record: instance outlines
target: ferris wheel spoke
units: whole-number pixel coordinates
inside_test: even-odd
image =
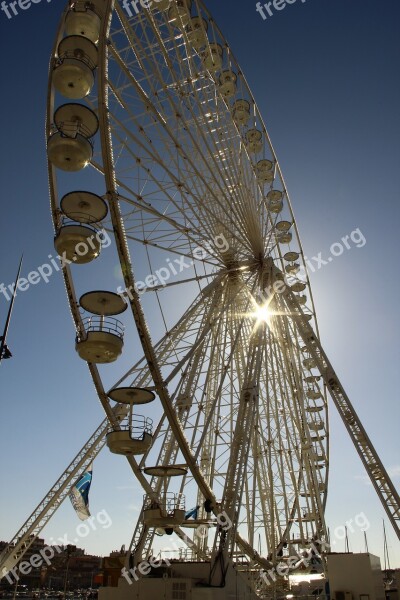
[[[174,108],[176,114],[176,105]],[[240,221],[238,221],[237,224],[237,226],[239,222],[240,224]],[[214,198],[214,200],[215,200],[215,199]]]
[[[182,224],[178,225],[178,230],[187,231],[188,221],[191,227],[198,236],[198,240],[209,240],[216,236],[216,232],[215,227],[222,227],[229,231],[230,237],[238,243],[241,243],[239,237],[233,229],[229,229],[226,223],[212,213],[209,208],[202,203],[198,207],[204,219],[202,229],[193,228],[193,219],[188,218],[194,209],[192,207],[189,212],[187,202],[182,203],[180,209],[176,202],[168,193],[168,191],[154,175],[146,173],[146,175],[159,190],[160,194],[163,194],[174,208],[172,215],[176,214],[181,216]],[[162,157],[153,149],[146,152],[148,156],[162,165],[168,175],[176,186],[182,186],[181,193],[184,187],[170,169],[163,161]],[[118,122],[118,124],[126,135],[145,150],[143,143],[128,130],[122,123]],[[176,228],[176,217],[174,222],[169,219],[169,215],[159,213],[161,221],[167,221]],[[124,145],[125,151],[129,153],[133,159],[137,160],[135,153],[129,149],[125,140]],[[114,131],[115,138],[122,140],[122,136],[118,136],[118,132]],[[198,191],[198,198],[202,197],[205,193]],[[130,188],[124,182],[124,188],[127,192]],[[210,230],[204,229],[207,223]],[[194,198],[193,189],[190,197]],[[190,193],[188,189],[185,192]],[[121,179],[117,180],[121,183]],[[117,122],[116,116],[114,119]]]
[[[158,153],[153,145],[151,151],[147,148],[148,155],[157,160],[158,164],[163,165],[166,172],[175,184],[179,184],[180,180],[179,173],[176,175],[172,174],[171,168],[166,165],[163,158]],[[192,182],[197,188],[197,193],[198,197],[204,196],[204,192],[199,190],[197,182],[200,181],[199,177],[199,173],[197,169],[194,165],[193,161],[190,161],[192,169],[191,174],[193,173],[192,178]],[[130,137],[137,144],[143,149],[147,149],[145,145],[137,136],[133,136],[130,130],[120,122],[118,124],[124,133]],[[171,131],[168,136],[165,140],[164,147],[168,148],[172,143],[174,148],[178,144]],[[198,207],[207,215],[209,212],[207,208],[203,204]],[[176,167],[174,157],[170,156],[171,164]],[[207,189],[207,185],[206,187],[207,192],[211,195],[211,189]],[[119,101],[122,105],[123,101],[119,96]],[[113,90],[115,95],[117,94],[117,90]],[[131,114],[132,121],[134,119],[132,112]],[[113,119],[117,122],[115,115]],[[165,124],[163,128],[168,128]],[[188,160],[187,156],[184,157]],[[213,215],[214,219],[215,215]],[[121,140],[122,142],[122,135]]]
[[[305,497],[306,504],[311,503],[312,509],[307,505],[307,514],[314,515],[308,519],[316,524],[318,528],[317,533],[321,535],[326,534],[322,516],[323,512],[320,497],[323,492],[318,485],[314,485],[317,477],[315,471],[315,465],[310,465],[307,461],[307,449],[312,447],[312,437],[305,412],[303,398],[301,402],[294,405],[297,415],[294,417],[298,423],[296,430],[301,433],[301,438],[297,440],[297,444],[302,448],[302,453],[306,455],[306,465],[303,490]],[[297,375],[291,385],[293,393],[295,389],[294,398],[299,392],[301,393],[303,386]],[[291,373],[290,368],[295,364],[293,355],[289,359],[286,347],[283,358],[287,366],[287,372]],[[279,322],[283,317],[276,317],[278,327],[279,329]],[[287,331],[285,331],[284,338],[287,334]]]
[[[194,85],[192,89],[194,94],[194,102],[185,102],[188,108],[194,106],[201,111],[201,119],[198,114],[194,115],[193,110],[191,111],[192,123],[184,120],[185,128],[195,123],[197,133],[201,138],[206,150],[206,154],[207,160],[210,156],[214,161],[214,165],[219,171],[219,175],[222,175],[221,169],[225,166],[220,164],[215,158],[214,152],[218,150],[217,148],[212,149],[209,145],[209,140],[214,141],[213,132],[210,125],[210,121],[204,109],[210,100],[215,102],[215,94],[212,87],[208,85],[197,87]],[[183,54],[180,58],[187,58],[187,60],[176,60],[176,64],[179,70],[176,83],[182,91],[185,83],[195,77],[196,69],[192,68],[192,63],[190,53],[186,44],[178,44],[172,28],[170,28],[171,39],[174,45],[175,54],[179,56],[179,51],[183,49]],[[161,41],[157,28],[154,23],[152,16],[148,15],[150,22],[153,26],[154,35]],[[161,46],[164,50],[164,60],[168,61],[170,56],[165,47]],[[229,142],[229,136],[224,132],[224,140]],[[204,96],[200,97],[200,92],[208,92],[207,97]],[[153,63],[157,62],[153,49]],[[184,71],[183,67],[186,63],[188,70]],[[170,73],[176,73],[174,69],[170,68]],[[205,126],[199,128],[199,121]],[[216,103],[216,109],[221,103]],[[226,110],[219,115],[226,114]],[[233,129],[234,134],[238,133]],[[228,124],[232,124],[229,119]],[[228,181],[229,185],[233,183]],[[232,166],[236,166],[235,162]],[[225,171],[224,175],[228,174]]]
[[[176,355],[175,361],[181,360],[178,357],[181,352],[180,347],[191,347],[191,343],[188,340],[192,338],[200,328],[198,320],[202,315],[207,314],[207,306],[212,303],[214,295],[219,285],[219,279],[215,278],[210,284],[201,290],[197,297],[192,304],[173,327],[155,344],[154,349],[161,367],[170,360],[172,356]],[[128,384],[133,387],[143,385],[151,379],[144,356],[135,366],[127,371],[113,386],[113,388],[120,386],[134,375],[134,379]],[[147,379],[141,379],[143,373]]]

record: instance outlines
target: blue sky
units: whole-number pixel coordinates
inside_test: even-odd
[[[397,0],[386,0],[384,6],[371,0],[300,0],[263,21],[251,1],[208,0],[207,4],[226,36],[245,73],[266,122],[290,192],[306,256],[329,255],[330,245],[359,228],[367,242],[361,249],[353,246],[311,276],[322,341],[330,358],[397,488],[400,483],[398,364],[400,358],[397,340],[399,329],[398,167],[400,158],[399,7]],[[3,485],[0,497],[0,539],[10,539],[104,417],[87,370],[74,351],[74,334],[61,277],[55,273],[46,284],[42,282],[18,295],[9,341],[14,358],[0,366],[1,403],[0,450]],[[32,271],[54,254],[48,194],[44,130],[48,61],[63,3],[41,1],[10,19],[0,12],[1,44],[3,56],[2,133],[2,191],[0,283],[12,283],[21,252],[25,251],[24,272]],[[327,518],[331,531],[363,512],[371,525],[367,533],[370,551],[382,555],[382,520],[384,513],[334,407],[331,411],[331,466]],[[141,492],[124,460],[103,451],[96,462],[91,498],[93,515],[105,509],[114,523],[107,530],[99,526],[80,542],[89,552],[104,554],[130,541],[128,535],[141,504]],[[65,503],[44,531],[45,538],[74,537],[78,523],[70,505]],[[391,564],[400,567],[399,542],[388,524],[387,529]],[[356,530],[349,538],[352,551],[364,549],[362,532]],[[8,307],[6,299],[0,294],[0,315],[3,320]],[[337,540],[337,549],[344,550],[344,542]]]

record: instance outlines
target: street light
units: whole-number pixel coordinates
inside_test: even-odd
[[[66,562],[66,569],[64,583],[64,590],[63,594],[64,600],[66,599],[66,592],[68,580],[69,563],[71,555],[76,551],[76,546],[70,545],[70,544],[66,546],[67,561]]]
[[[8,312],[3,333],[0,337],[0,364],[3,359],[8,359],[12,357],[11,351],[9,349],[6,343],[8,330],[9,328],[11,317],[17,291],[17,287],[21,270],[23,258],[22,254],[19,265],[16,279],[14,284],[12,297],[10,306]],[[15,597],[16,590],[14,593],[14,599]]]

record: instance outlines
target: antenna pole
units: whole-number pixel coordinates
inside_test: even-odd
[[[384,542],[384,556],[385,566],[385,570],[390,569],[390,562],[388,549],[386,533],[385,522],[383,518],[383,522]]]
[[[368,543],[367,538],[366,531],[364,531],[364,536],[365,546],[365,550],[368,554],[369,552]]]

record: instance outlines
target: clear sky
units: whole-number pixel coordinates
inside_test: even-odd
[[[399,364],[399,230],[400,98],[400,6],[397,0],[311,0],[295,2],[264,20],[256,11],[253,0],[208,0],[208,5],[237,56],[263,114],[284,173],[307,256],[329,256],[330,245],[359,228],[367,242],[361,247],[353,246],[311,276],[322,341],[329,356],[397,488],[400,484],[400,410],[398,378]],[[18,295],[9,340],[14,357],[0,366],[0,448],[2,483],[0,498],[0,539],[10,539],[104,417],[87,369],[74,351],[74,334],[61,277],[55,273],[47,284],[43,282]],[[48,195],[44,130],[48,62],[63,2],[43,0],[9,19],[0,11],[3,91],[2,95],[1,222],[0,283],[12,283],[21,251],[25,252],[24,273],[34,270],[54,254]],[[331,464],[327,520],[332,532],[363,512],[370,525],[367,533],[370,551],[382,556],[383,541],[382,526],[383,511],[347,433],[332,406],[331,415]],[[105,530],[101,525],[78,543],[90,552],[104,554],[127,543],[141,503],[141,493],[125,460],[103,451],[96,461],[91,497],[93,515],[105,509],[114,523]],[[66,501],[43,532],[45,538],[76,537],[77,518]],[[400,567],[400,544],[387,522],[389,550],[392,566]],[[364,549],[363,534],[350,523],[350,548],[356,552]],[[9,304],[0,293],[0,314],[3,321]],[[344,542],[338,539],[336,548],[344,551]]]

